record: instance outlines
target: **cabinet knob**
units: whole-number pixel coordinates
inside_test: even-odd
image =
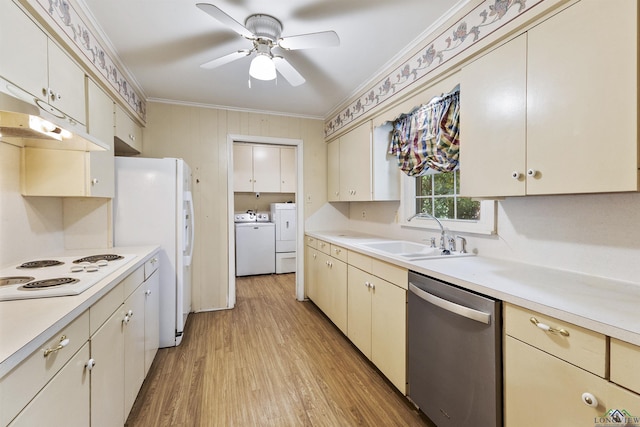
[[[130,317],[128,315],[124,315],[126,316],[124,317],[122,322],[125,324],[128,324],[130,321]]]
[[[145,295],[147,296],[151,295],[152,291],[149,289],[145,291]]]
[[[91,184],[93,185],[97,185],[99,182],[100,181],[96,178],[94,178],[91,180]]]
[[[593,394],[586,392],[582,394],[582,400],[587,406],[592,407],[597,407],[598,405],[598,400]]]
[[[530,177],[536,177],[538,175],[538,171],[534,169],[528,169],[527,172],[527,176]]]
[[[128,310],[127,315],[130,317],[132,317],[134,313],[133,312],[132,310]]]
[[[511,176],[512,176],[513,179],[519,180],[522,176],[523,175],[519,172],[515,171],[513,171]]]
[[[90,371],[91,371],[95,365],[95,360],[92,358],[86,362],[85,366],[89,372]]]

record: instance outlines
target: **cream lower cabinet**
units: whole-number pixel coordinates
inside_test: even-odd
[[[144,380],[145,374],[145,351],[144,347],[145,341],[145,290],[144,286],[140,286],[125,300],[124,307],[125,314],[124,337],[124,362],[125,388],[124,392],[125,414],[129,413],[134,403],[139,390]]]
[[[402,393],[406,393],[406,336],[407,294],[405,289],[350,265],[348,269],[348,305],[347,336],[380,370]]]
[[[89,359],[89,344],[85,343],[82,347],[8,426],[14,427],[53,426],[78,427],[85,427],[90,425],[90,376],[85,364]],[[12,392],[19,393],[21,388],[17,388]]]
[[[307,295],[342,332],[346,334],[347,326],[347,266],[346,262],[347,250],[321,240],[306,236],[305,272],[305,287]]]
[[[604,423],[611,411],[626,411],[636,417],[640,411],[640,396],[607,380],[607,337],[565,322],[505,303],[504,320],[505,327],[504,352],[504,397],[505,427],[522,427],[547,425],[568,426],[583,426]]]
[[[640,188],[638,182],[638,5],[636,0],[620,0],[615,7],[603,8],[600,0],[581,0],[559,12],[510,41],[463,67],[461,74],[461,113],[464,117],[461,134],[461,195],[474,197],[636,191]],[[606,28],[606,31],[584,31],[585,28]],[[617,69],[614,82],[611,78],[611,69]]]

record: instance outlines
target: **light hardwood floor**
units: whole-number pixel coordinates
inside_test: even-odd
[[[290,274],[237,278],[237,306],[232,310],[193,314],[189,316],[183,341],[178,348],[160,349],[127,421],[127,426],[407,426],[426,426],[430,425],[391,384],[387,382],[312,303],[295,301],[295,275]]]

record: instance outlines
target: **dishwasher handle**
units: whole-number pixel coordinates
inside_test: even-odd
[[[417,296],[426,301],[436,306],[445,310],[464,317],[487,325],[491,323],[491,314],[473,309],[465,306],[454,303],[436,296],[421,289],[412,283],[410,281],[409,286],[409,290]]]

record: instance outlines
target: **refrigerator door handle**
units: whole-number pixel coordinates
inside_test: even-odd
[[[194,226],[194,222],[193,220],[194,216],[193,199],[191,191],[186,191],[184,200],[189,208],[185,213],[185,221],[184,246],[186,254],[184,254],[184,265],[187,266],[191,265],[192,258],[193,254],[193,246],[195,234]]]

